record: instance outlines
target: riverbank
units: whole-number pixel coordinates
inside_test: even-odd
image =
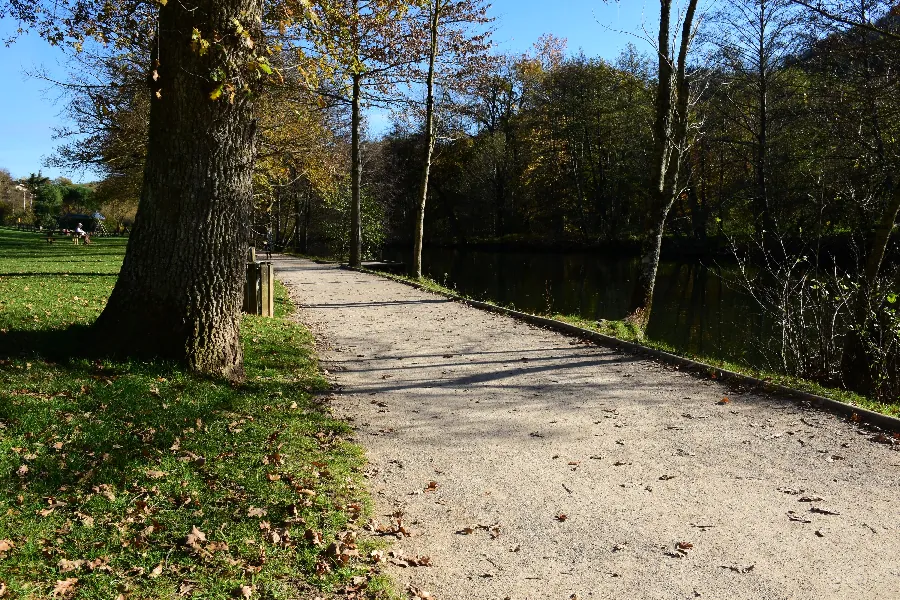
[[[900,532],[895,516],[899,455],[891,438],[805,404],[790,403],[759,390],[737,389],[715,380],[698,378],[650,359],[588,343],[366,273],[279,256],[275,268],[300,306],[299,315],[319,339],[323,360],[337,383],[334,411],[352,419],[370,460],[370,480],[378,526],[388,530],[400,521],[410,534],[401,536],[393,551],[431,566],[387,566],[398,581],[441,598],[461,599],[606,597],[637,598],[720,597],[813,599],[865,596],[888,600],[900,594],[893,558],[900,549]]]
[[[373,575],[364,557],[375,547],[372,541],[355,540],[371,509],[362,472],[365,459],[347,423],[332,417],[326,405],[332,387],[321,372],[310,333],[292,319],[293,307],[279,285],[275,319],[246,316],[241,324],[248,380],[239,386],[192,375],[169,363],[77,358],[91,343],[89,326],[103,308],[121,265],[126,240],[103,238],[88,246],[49,244],[34,233],[0,231],[0,597],[25,598],[155,598],[284,598],[330,596],[329,591],[370,589],[373,595],[387,592],[387,580]],[[338,537],[343,545],[330,545]]]
[[[635,238],[615,240],[551,239],[532,236],[525,234],[511,234],[505,236],[490,238],[475,238],[460,240],[433,240],[426,242],[425,249],[477,250],[503,252],[529,252],[552,253],[585,252],[602,256],[607,255],[640,257],[641,241]],[[722,260],[734,260],[735,251],[742,256],[754,257],[759,251],[759,245],[743,236],[731,237],[723,235],[712,235],[702,239],[687,236],[667,234],[662,241],[662,260],[692,260],[699,259]],[[827,260],[828,256],[837,257],[843,262],[857,255],[871,244],[871,239],[860,239],[849,232],[833,233],[813,241],[797,238],[783,237],[783,250],[789,255],[808,255],[814,250]],[[411,253],[412,240],[389,241],[384,247],[392,252]],[[900,262],[900,244],[893,244],[888,250],[887,264]]]
[[[857,407],[877,413],[900,418],[900,403],[888,403],[880,402],[846,390],[824,386],[816,382],[760,369],[747,365],[707,355],[686,353],[667,344],[640,334],[634,327],[624,321],[608,320],[589,320],[577,315],[570,315],[555,313],[533,315],[548,318],[616,339],[629,344],[634,344],[700,363],[700,366],[709,366],[710,370],[720,369],[799,392],[822,397],[853,407]],[[436,293],[449,298],[467,301],[474,301],[503,308],[511,308],[492,302],[470,298],[427,278],[421,280],[382,272],[365,271],[384,277]]]

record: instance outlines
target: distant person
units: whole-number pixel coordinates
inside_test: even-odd
[[[76,245],[82,241],[86,244],[90,244],[90,240],[87,232],[83,228],[83,224],[78,222],[75,232],[75,241]]]
[[[272,242],[272,231],[268,229],[266,239],[263,244],[264,249],[266,254],[266,259],[269,260],[271,259],[271,252],[273,243]]]

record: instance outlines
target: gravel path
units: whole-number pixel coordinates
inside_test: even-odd
[[[837,417],[783,400],[738,391],[670,368],[475,309],[385,279],[295,259],[278,258],[275,269],[300,305],[300,319],[312,328],[322,346],[323,363],[338,385],[334,412],[353,421],[371,462],[370,483],[381,524],[388,527],[395,512],[412,534],[393,544],[397,556],[430,556],[433,566],[388,567],[400,583],[429,591],[438,599],[647,599],[714,598],[779,599],[900,598],[900,446],[873,441],[874,434]]]

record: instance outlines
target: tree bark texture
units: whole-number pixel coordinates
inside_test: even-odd
[[[351,137],[351,196],[350,251],[349,266],[355,268],[361,267],[362,251],[361,202],[361,168],[360,145],[360,115],[361,93],[361,75],[353,75]]]
[[[691,0],[684,18],[677,60],[673,61],[670,49],[670,37],[672,0],[660,0],[661,10],[658,43],[658,81],[656,97],[656,115],[653,129],[654,139],[650,185],[638,277],[631,299],[628,320],[640,329],[645,330],[649,321],[666,219],[679,191],[679,173],[687,135],[689,95],[689,84],[686,73],[686,63],[693,30],[693,22],[698,0]]]
[[[255,124],[250,96],[239,91],[231,102],[224,96],[213,102],[210,96],[216,84],[204,76],[211,71],[211,56],[201,56],[192,47],[192,29],[212,38],[215,32],[234,31],[233,19],[238,19],[258,40],[261,0],[197,0],[188,7],[176,1],[160,7],[158,47],[152,56],[157,77],[149,81],[152,95],[144,181],[138,211],[119,278],[107,305],[95,325],[99,338],[111,351],[132,355],[175,359],[195,371],[238,380],[244,376],[242,351],[239,338],[239,322],[252,197],[252,174],[255,155]],[[226,67],[244,68],[251,52],[242,39],[223,39],[227,50]]]
[[[425,128],[426,146],[421,189],[415,224],[413,256],[411,274],[416,278],[422,278],[422,255],[424,232],[424,223],[430,171],[435,143],[434,118],[434,85],[435,63],[438,47],[438,32],[440,16],[441,0],[433,0],[431,7],[432,11],[430,26],[430,36],[429,63],[427,77],[427,91]]]

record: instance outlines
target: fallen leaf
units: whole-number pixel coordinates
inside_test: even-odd
[[[59,572],[65,573],[78,570],[85,564],[85,560],[73,560],[61,559],[58,564]]]
[[[259,518],[265,516],[267,513],[266,509],[254,507],[253,508],[252,504],[248,510],[247,516],[252,518],[255,517]]]
[[[252,597],[254,590],[253,586],[245,585],[241,585],[237,591],[237,595],[244,598],[248,599]]]
[[[417,587],[410,584],[407,589],[407,590],[413,598],[428,599],[432,599],[433,597],[431,593],[427,591]]]
[[[716,403],[716,404],[720,405],[724,405],[729,403],[732,401],[727,397],[723,397],[721,400]]]
[[[815,506],[810,508],[810,512],[826,515],[840,515],[841,513],[827,509]]]
[[[164,477],[167,473],[162,471],[156,470],[147,470],[146,475],[151,479],[159,479]]]
[[[811,523],[810,519],[807,519],[798,515],[793,511],[788,511],[787,515],[789,519],[794,522],[805,523]]]
[[[742,566],[736,565],[721,565],[721,567],[732,571],[737,573],[744,574],[748,573],[754,570],[755,565]]]
[[[3,558],[6,553],[7,553],[15,547],[15,544],[11,540],[7,539],[2,539],[0,542],[0,558]]]
[[[424,489],[425,492],[432,492],[437,490],[438,484],[436,481],[430,481],[429,483]]]
[[[55,597],[70,598],[75,592],[74,586],[78,583],[78,578],[69,578],[64,580],[57,580],[56,584],[52,592],[52,596]]]
[[[666,474],[659,477],[660,482],[661,481],[667,481],[675,478],[675,476]]]
[[[568,516],[565,514],[560,513],[562,514],[559,514],[555,517],[557,521],[562,522],[566,522],[564,521],[568,520]]]
[[[202,542],[206,542],[207,539],[205,533],[200,530],[195,526],[193,525],[191,533],[188,534],[186,540],[186,545],[193,547],[194,546],[198,546]]]
[[[322,534],[315,530],[311,529],[307,529],[304,535],[304,539],[313,545],[318,546],[322,545],[323,541]]]

